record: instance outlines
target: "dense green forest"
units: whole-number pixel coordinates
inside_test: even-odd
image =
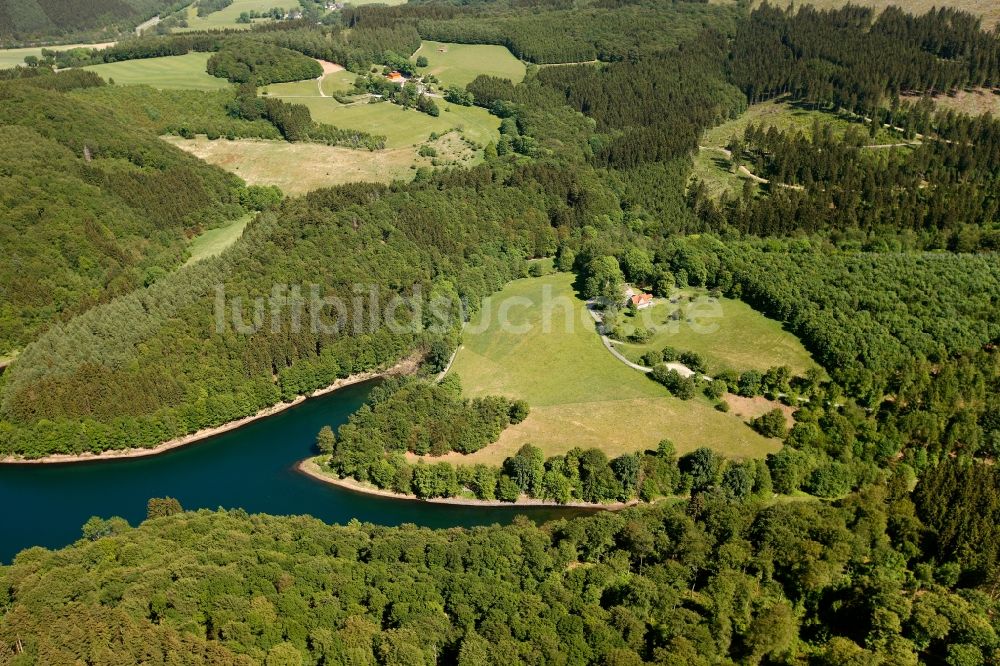
[[[247,30],[140,38],[74,58],[73,64],[211,51],[216,71],[244,85],[211,94],[106,86],[80,69],[56,75],[43,66],[1,76],[0,117],[3,241],[16,261],[0,269],[0,345],[26,348],[0,379],[0,454],[27,457],[147,446],[248,415],[352,375],[420,357],[423,377],[386,381],[338,433],[322,430],[317,443],[332,473],[425,498],[471,493],[480,499],[511,501],[523,495],[565,503],[657,500],[653,505],[548,524],[433,531],[218,512],[183,513],[172,501],[151,502],[149,522],[135,529],[116,518],[90,520],[79,543],[57,553],[31,548],[0,572],[0,661],[123,663],[157,661],[237,663],[988,664],[1000,662],[997,615],[1000,424],[1000,276],[997,263],[1000,123],[902,101],[900,96],[998,84],[1000,39],[967,14],[945,8],[917,18],[900,11],[790,9],[658,0],[427,2],[345,8],[322,21],[288,21]],[[458,378],[432,381],[460,342],[463,320],[539,256],[577,274],[584,296],[617,296],[624,279],[662,295],[675,287],[700,287],[747,303],[796,334],[824,369],[796,378],[786,369],[725,373],[710,383],[684,379],[659,364],[677,351],[650,355],[651,375],[679,398],[766,395],[795,407],[791,427],[773,411],[751,424],[785,445],[763,460],[726,460],[705,447],[679,458],[671,444],[610,458],[595,448],[549,457],[527,444],[497,467],[414,460],[413,455],[469,454],[494,442],[532,406],[498,397],[464,400]],[[382,138],[315,124],[306,107],[258,97],[252,81],[314,74],[309,57],[339,62],[359,74],[402,61],[425,39],[501,44],[532,63],[578,63],[530,69],[522,84],[483,75],[452,96],[499,116],[501,135],[475,167],[418,171],[411,183],[342,185],[265,207],[226,253],[176,272],[186,235],[244,212],[255,197],[236,179],[160,143],[156,133],[288,139],[378,149]],[[688,174],[704,130],[780,93],[811,110],[853,112],[864,130],[840,135],[818,121],[808,133],[749,127],[729,143],[733,159],[771,182],[716,201]],[[868,147],[883,128],[908,146]],[[387,301],[397,304],[390,319],[375,317]]]
[[[29,84],[49,80],[50,76],[0,84],[1,177],[4,195],[0,201],[0,232],[6,257],[0,268],[0,355],[24,346],[55,321],[64,320],[93,306],[152,283],[183,262],[187,237],[245,213],[240,194],[245,188],[240,180],[161,142],[156,135],[110,119],[107,108],[86,96],[93,88],[87,87],[79,97]],[[104,85],[98,77],[60,77],[64,80],[83,79],[86,86]]]
[[[171,12],[191,3],[183,0],[92,0],[82,3],[59,0],[0,0],[0,37],[5,45],[36,42],[55,43],[70,41],[96,41],[129,32],[140,23],[158,14]]]
[[[702,664],[989,664],[997,661],[996,598],[961,582],[967,559],[939,548],[938,537],[960,532],[972,504],[930,515],[920,499],[910,500],[906,475],[830,504],[738,502],[712,490],[692,500],[535,526],[524,519],[506,527],[441,530],[351,524],[334,528],[307,517],[279,518],[235,512],[178,513],[176,502],[150,502],[150,519],[137,529],[118,519],[88,521],[78,544],[57,553],[31,548],[1,571],[0,660],[43,663],[90,662],[254,663],[479,664],[529,663]],[[960,467],[950,473],[949,493],[974,498],[978,478]],[[995,497],[985,520],[998,519]]]

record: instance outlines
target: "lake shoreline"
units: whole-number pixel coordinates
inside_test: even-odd
[[[324,472],[317,463],[319,456],[305,459],[294,466],[297,471],[318,481],[358,493],[405,501],[476,507],[509,508],[528,507],[569,508],[596,510],[610,510],[615,511],[640,505],[638,500],[622,503],[598,504],[583,502],[572,502],[561,504],[553,501],[522,497],[514,503],[497,500],[483,500],[459,497],[435,498],[421,498],[411,494],[403,494],[361,483],[350,477],[342,479]]]
[[[382,377],[410,374],[416,371],[422,357],[418,355],[413,355],[384,370],[356,373],[337,380],[328,386],[318,389],[307,395],[301,395],[288,402],[281,402],[263,409],[252,415],[231,421],[221,425],[202,429],[190,434],[167,441],[151,448],[115,449],[98,453],[64,454],[52,454],[38,458],[0,457],[0,465],[28,465],[67,464],[150,457],[212,438],[218,435],[233,431],[256,421],[270,417],[299,405],[309,399],[329,394],[346,387]]]

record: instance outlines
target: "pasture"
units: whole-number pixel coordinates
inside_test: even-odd
[[[198,17],[195,4],[188,7],[188,28],[178,28],[174,32],[181,32],[199,30],[226,29],[249,29],[252,24],[236,23],[241,13],[254,11],[261,12],[267,12],[275,6],[286,10],[299,8],[299,4],[293,0],[235,0],[232,4],[225,8],[202,17]],[[254,19],[253,24],[270,21],[272,19]]]
[[[227,248],[237,241],[254,215],[247,215],[216,228],[207,230],[191,240],[188,249],[190,255],[184,266],[187,266],[207,258],[219,255]]]
[[[664,388],[614,358],[604,347],[582,300],[574,293],[572,274],[562,273],[516,281],[488,300],[463,333],[463,341],[450,372],[459,376],[465,394],[471,397],[497,394],[528,400],[532,409],[527,420],[506,430],[499,441],[469,456],[451,453],[445,459],[468,464],[483,462],[498,464],[528,441],[540,447],[547,456],[563,453],[576,446],[601,448],[610,456],[651,448],[664,438],[672,439],[681,454],[706,445],[732,458],[757,457],[781,448],[779,441],[766,439],[751,430],[737,415],[718,412],[704,396],[685,401],[669,396]]]
[[[504,46],[445,43],[425,40],[411,58],[414,62],[419,55],[428,58],[428,66],[419,70],[422,75],[430,74],[436,76],[445,86],[456,85],[463,88],[480,74],[510,79],[515,83],[522,81],[526,71],[525,64],[519,60]]]
[[[290,100],[308,106],[315,121],[343,128],[349,128],[386,136],[388,149],[414,146],[427,140],[431,133],[443,133],[453,128],[460,129],[468,139],[482,144],[499,139],[499,118],[478,107],[464,107],[437,100],[442,113],[435,117],[388,102],[369,104],[364,102],[347,105],[343,105],[332,99],[316,97]]]
[[[670,346],[680,351],[694,351],[706,359],[709,375],[725,370],[742,371],[752,369],[764,370],[775,366],[786,365],[797,375],[816,365],[798,338],[783,329],[781,323],[768,318],[741,301],[722,297],[713,300],[703,289],[688,288],[676,291],[669,299],[657,299],[654,305],[631,316],[623,315],[621,319],[624,334],[629,335],[639,327],[653,330],[654,334],[646,344],[617,343],[619,350],[632,361],[638,362],[644,353]],[[679,310],[679,319],[671,320],[671,315]]]
[[[19,48],[13,49],[0,49],[0,69],[11,68],[24,64],[24,58],[32,55],[40,58],[43,49],[55,51],[65,51],[78,48],[95,49],[105,48],[113,44],[110,42],[105,43],[91,44],[76,44],[42,47]]]
[[[209,75],[206,71],[206,64],[210,54],[193,52],[184,55],[132,60],[84,67],[97,73],[106,80],[113,80],[116,85],[148,85],[155,88],[162,89],[216,90],[230,86],[228,80]]]

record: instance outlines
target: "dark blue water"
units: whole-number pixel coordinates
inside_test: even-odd
[[[185,509],[243,508],[249,512],[282,515],[309,514],[331,523],[343,523],[353,518],[386,525],[409,523],[432,527],[468,526],[509,522],[520,513],[538,521],[581,512],[549,507],[468,507],[423,503],[360,494],[311,479],[294,469],[299,461],[314,454],[315,435],[323,425],[339,426],[363,403],[373,383],[355,385],[305,402],[293,408],[216,437],[153,457],[62,465],[34,465],[0,466],[0,561],[9,562],[16,553],[30,546],[63,547],[79,538],[81,525],[91,516],[121,516],[135,526],[144,519],[148,498],[168,496],[178,498]]]

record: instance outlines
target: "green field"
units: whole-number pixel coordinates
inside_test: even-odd
[[[575,446],[603,448],[609,456],[654,447],[663,437],[672,439],[681,453],[705,445],[734,458],[761,456],[780,447],[779,441],[765,439],[750,429],[737,415],[720,413],[702,396],[686,402],[669,396],[662,387],[614,358],[604,347],[583,302],[574,294],[572,274],[561,273],[538,278],[516,280],[488,301],[466,329],[451,371],[460,377],[465,393],[470,396],[497,394],[528,400],[532,414],[523,422],[506,430],[499,442],[468,456],[449,454],[457,463],[500,462],[528,441],[540,447],[548,455],[560,454]],[[510,326],[500,325],[500,314],[506,312]]]
[[[0,49],[0,69],[9,68],[24,64],[24,58],[31,55],[41,58],[41,53],[43,48],[54,51],[64,51],[79,48],[86,48],[90,49],[99,48],[103,48],[112,45],[109,41],[108,43],[90,44],[75,44],[44,47],[40,47],[9,49]]]
[[[299,4],[293,0],[235,0],[231,5],[221,10],[202,17],[198,17],[196,7],[192,4],[188,9],[188,27],[175,30],[175,32],[180,32],[197,30],[228,29],[249,29],[251,24],[241,24],[236,22],[241,13],[252,11],[265,12],[276,6],[286,10],[299,8]],[[270,19],[254,19],[253,24],[270,21]]]
[[[183,55],[133,60],[90,66],[84,68],[97,73],[107,80],[112,79],[119,85],[147,85],[161,89],[214,90],[224,88],[230,85],[227,80],[209,75],[206,71],[206,62],[211,54],[205,53],[190,53]]]
[[[185,265],[189,265],[210,257],[217,256],[239,239],[248,223],[253,219],[253,215],[247,215],[241,218],[232,221],[224,226],[208,230],[192,239],[188,247],[190,255]]]
[[[327,98],[338,92],[345,92],[351,89],[358,75],[345,70],[327,74],[319,85],[315,79],[285,83],[271,84],[260,88],[259,93],[277,97],[311,97],[320,98],[324,96],[320,94],[320,85],[322,85],[323,93]]]
[[[433,74],[445,85],[465,86],[480,74],[485,74],[510,79],[515,83],[522,81],[526,70],[524,63],[519,60],[504,46],[486,45],[472,45],[424,41],[410,59],[415,61],[417,56],[425,56],[429,63],[428,67],[420,69],[420,74]]]
[[[709,375],[725,370],[743,371],[750,369],[764,370],[775,366],[786,365],[799,375],[815,364],[798,338],[783,329],[779,322],[769,319],[741,301],[725,298],[711,299],[704,290],[690,288],[676,291],[669,299],[658,299],[652,307],[640,311],[633,316],[622,316],[622,324],[625,334],[631,334],[637,326],[651,329],[656,332],[649,342],[641,345],[626,343],[618,343],[619,351],[636,363],[645,352],[670,346],[682,351],[692,351],[701,354],[707,360]],[[681,318],[677,321],[670,320],[670,315],[677,310],[681,310]]]
[[[387,102],[372,104],[363,103],[342,105],[332,99],[315,97],[294,100],[309,107],[315,121],[345,128],[355,129],[386,136],[388,149],[411,146],[424,142],[432,132],[442,133],[453,128],[461,129],[465,136],[471,140],[484,144],[499,139],[499,119],[480,107],[464,107],[440,101],[441,115],[434,117]]]

